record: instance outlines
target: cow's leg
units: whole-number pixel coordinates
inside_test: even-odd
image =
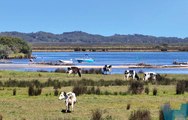
[[[68,111],[70,111],[70,104],[68,104]]]
[[[133,80],[135,80],[135,74],[133,74]]]
[[[129,79],[129,75],[127,73],[127,81]]]
[[[67,112],[69,108],[68,102],[66,102],[66,111],[64,112]]]
[[[74,108],[73,110],[74,107],[74,103],[72,99],[72,111],[74,111]]]
[[[69,70],[68,75],[69,76],[71,76],[69,75],[73,73],[73,70]]]

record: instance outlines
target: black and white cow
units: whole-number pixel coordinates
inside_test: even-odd
[[[129,80],[129,78],[132,78],[134,81],[135,79],[139,80],[139,77],[137,73],[135,72],[137,71],[131,70],[125,70],[124,74],[124,78],[125,80]]]
[[[65,112],[71,111],[70,110],[70,106],[72,106],[72,112],[74,109],[74,105],[76,102],[77,101],[75,93],[71,92],[65,93],[67,92],[61,92],[60,97],[59,95],[59,100],[65,100],[66,108]]]
[[[105,65],[103,68],[103,74],[107,74],[107,73],[111,74],[112,66],[113,65]]]
[[[145,81],[152,80],[156,80],[158,75],[159,77],[160,75],[154,72],[144,72],[144,76],[143,80]]]
[[[71,74],[75,74],[73,75],[78,74],[80,78],[81,76],[81,69],[77,67],[68,67],[67,70],[68,76]]]

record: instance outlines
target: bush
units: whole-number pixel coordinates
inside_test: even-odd
[[[16,89],[13,89],[13,96],[17,95],[16,94]]]
[[[29,85],[28,94],[30,96],[36,96],[41,95],[42,91],[42,88],[31,85],[30,87]]]
[[[54,72],[61,73],[66,73],[66,70],[61,68],[57,68],[57,70],[56,68]]]
[[[133,111],[130,116],[129,119],[130,120],[151,120],[151,118],[150,111],[146,110],[136,110],[138,111]]]
[[[127,104],[127,110],[131,109],[130,108],[130,104],[131,103]]]
[[[132,81],[129,86],[129,87],[128,91],[132,94],[141,94],[144,88],[144,86],[143,82],[139,81]]]
[[[186,85],[184,81],[178,81],[177,85],[176,86],[176,94],[184,94],[185,90],[185,86],[186,88],[185,84]]]
[[[72,91],[78,96],[82,94],[88,93],[87,92],[87,87],[82,85],[76,85],[78,86],[74,86]]]
[[[103,120],[102,115],[103,115],[103,111],[99,109],[95,109],[97,110],[92,111],[92,115],[91,120]]]
[[[154,88],[153,91],[153,95],[156,96],[157,94],[157,88]]]
[[[58,96],[59,94],[59,93],[58,89],[55,89],[54,92],[54,96]]]
[[[99,87],[95,90],[95,94],[99,95],[101,92],[100,93],[100,88]]]
[[[85,74],[102,74],[102,69],[95,69],[91,68],[93,69],[82,69],[82,73]]]
[[[149,86],[145,87],[145,92],[148,96],[149,92],[149,87],[147,87]]]
[[[158,73],[156,77],[157,81],[157,84],[164,85],[169,85],[176,82],[175,78],[174,80],[172,80],[168,78],[165,77],[167,76],[160,76]]]

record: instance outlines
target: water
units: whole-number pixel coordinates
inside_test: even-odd
[[[44,62],[42,61],[49,62],[55,62],[59,60],[68,60],[73,59],[74,63],[79,66],[80,65],[84,66],[85,65],[102,65],[102,66],[106,64],[117,65],[122,65],[135,64],[142,63],[154,65],[172,65],[173,60],[176,60],[180,62],[187,62],[188,60],[188,52],[33,52],[33,54],[32,55],[37,57],[34,62]],[[185,74],[188,74],[188,69],[176,69],[178,68],[172,69],[161,69],[151,68],[153,69],[145,68],[141,69],[136,68],[137,73],[139,71],[151,71],[159,73]],[[87,54],[96,61],[93,62],[95,63],[77,63],[74,59],[79,58],[86,56],[84,55]],[[28,63],[29,59],[12,59],[13,63],[18,64],[23,64]],[[113,68],[112,73],[122,74],[125,70],[126,69],[114,69]],[[30,71],[35,71],[38,69],[31,69],[27,68],[23,70]],[[49,68],[51,69],[47,68],[44,70],[53,71],[55,70],[51,68]],[[23,69],[18,69],[21,70]]]

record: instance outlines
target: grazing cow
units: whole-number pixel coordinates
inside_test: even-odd
[[[154,72],[144,72],[144,76],[143,80],[145,81],[152,80],[156,80],[157,79],[157,75],[160,75]]]
[[[69,67],[66,69],[68,69],[67,73],[69,74],[67,75],[74,74],[75,75],[76,74],[80,75],[78,76],[81,77],[81,69],[77,67]]]
[[[134,81],[136,77],[137,80],[139,80],[139,76],[137,74],[134,70],[125,70],[124,74],[124,78],[127,80],[131,77]]]
[[[67,92],[61,92],[60,97],[59,95],[59,100],[65,100],[66,108],[65,112],[70,111],[70,106],[72,106],[72,112],[74,109],[74,105],[76,102],[76,97],[75,93],[71,92],[65,93]]]
[[[103,74],[107,74],[107,73],[111,74],[112,66],[113,65],[105,65],[103,68]]]

